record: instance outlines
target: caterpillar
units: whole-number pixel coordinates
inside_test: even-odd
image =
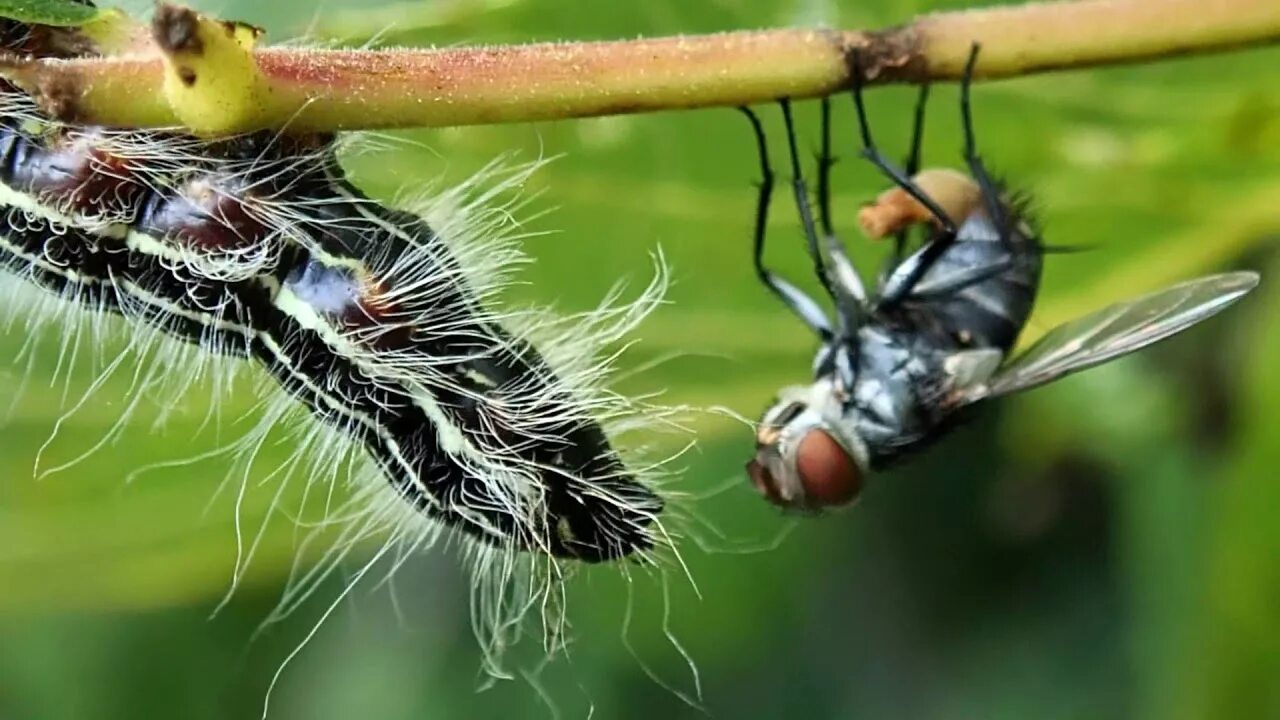
[[[391,535],[374,560],[394,551],[402,555],[445,536],[459,538],[479,577],[473,610],[487,651],[497,656],[523,611],[556,606],[554,581],[570,571],[564,563],[651,562],[675,543],[665,521],[669,495],[659,488],[663,465],[618,442],[622,433],[669,418],[671,410],[615,395],[602,386],[610,364],[598,352],[633,328],[659,301],[668,279],[659,256],[657,277],[633,304],[618,304],[614,295],[596,312],[559,320],[540,310],[511,311],[497,305],[504,275],[521,256],[513,248],[460,227],[452,238],[417,214],[374,202],[347,179],[339,159],[341,137],[256,133],[212,142],[163,131],[132,131],[77,125],[48,118],[19,88],[0,83],[0,268],[56,306],[55,317],[79,313],[99,333],[104,315],[120,316],[140,349],[156,344],[198,366],[183,377],[200,376],[208,366],[257,367],[270,381],[260,390],[273,396],[256,432],[233,446],[250,456],[267,428],[306,415],[306,439],[293,457],[322,474],[349,462],[355,492],[350,506],[334,513],[346,524],[330,557],[309,570],[297,570],[280,608],[284,613],[335,566],[347,548],[377,532]],[[2,21],[3,49],[38,57],[78,56],[93,52],[73,31]],[[151,367],[141,384],[157,383],[178,362],[168,358]]]

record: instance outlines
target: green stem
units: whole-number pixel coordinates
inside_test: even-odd
[[[851,84],[851,52],[859,51],[868,84],[957,79],[973,41],[983,43],[977,76],[999,78],[1058,69],[1148,61],[1170,56],[1221,51],[1280,40],[1280,1],[1271,0],[1082,0],[938,13],[884,31],[773,30],[607,42],[544,44],[435,50],[307,50],[255,47],[240,34],[226,33],[226,25],[168,5],[156,13],[153,35],[172,38],[173,22],[188,23],[204,42],[177,51],[161,43],[152,53],[66,61],[0,57],[0,72],[33,94],[47,110],[61,117],[122,127],[184,126],[200,134],[223,134],[286,125],[297,132],[503,123],[750,104],[783,97],[806,98],[829,94]]]

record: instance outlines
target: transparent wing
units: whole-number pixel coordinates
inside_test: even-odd
[[[1060,325],[1049,332],[1023,353],[1002,367],[985,383],[978,384],[962,393],[958,405],[1034,387],[1135,351],[1167,338],[1221,311],[1242,297],[1257,285],[1260,276],[1252,272],[1233,272],[1206,277],[1182,283],[1127,302],[1119,303]]]

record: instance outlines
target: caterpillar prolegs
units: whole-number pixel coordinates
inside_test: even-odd
[[[344,177],[334,137],[257,134],[210,143],[163,132],[109,130],[55,122],[43,116],[22,91],[0,87],[0,266],[26,282],[92,313],[107,312],[213,355],[259,364],[291,398],[337,436],[360,444],[380,473],[383,489],[420,514],[463,534],[479,554],[492,551],[589,562],[642,558],[669,542],[660,520],[665,502],[648,478],[653,469],[629,464],[607,428],[636,422],[636,406],[600,387],[605,365],[584,360],[643,316],[661,294],[663,273],[636,305],[613,309],[577,329],[536,312],[512,313],[491,308],[496,283],[486,274],[501,271],[502,249],[467,245],[434,230],[420,216],[371,201]],[[0,35],[12,50],[57,55],[57,33],[6,22]],[[567,331],[572,345],[535,342],[558,329]]]

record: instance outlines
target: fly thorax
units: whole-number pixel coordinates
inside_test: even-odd
[[[850,397],[852,414],[858,435],[866,444],[872,460],[894,454],[898,448],[925,435],[929,427],[929,414],[921,399],[921,387],[929,382],[931,374],[926,357],[912,352],[900,336],[873,326],[860,331],[857,373]]]

